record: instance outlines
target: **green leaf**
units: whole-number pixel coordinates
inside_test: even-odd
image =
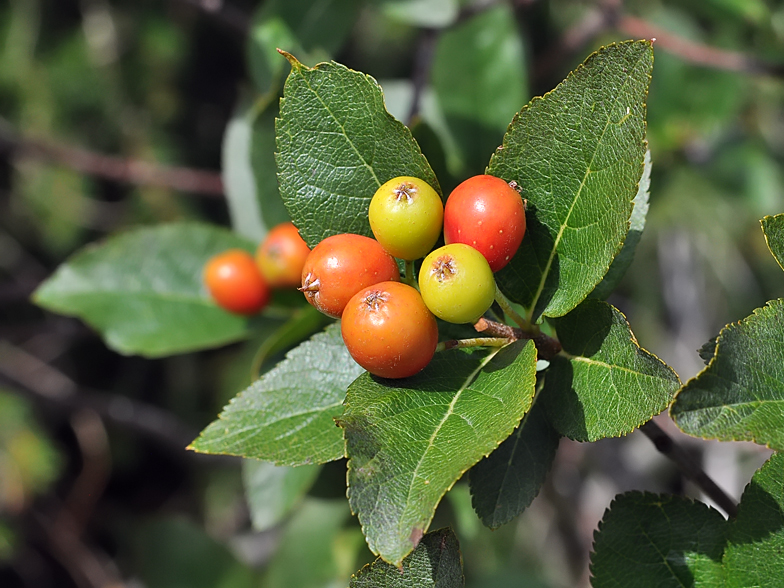
[[[507,523],[524,511],[537,495],[552,465],[561,437],[548,422],[541,407],[536,403],[512,434],[499,447],[470,470],[469,477],[474,509],[484,525],[494,530]]]
[[[224,135],[222,149],[222,176],[232,227],[238,233],[255,243],[260,243],[266,235],[266,228],[263,222],[258,197],[251,157],[253,122],[255,111],[252,99],[246,95],[240,102],[226,128]]]
[[[439,500],[461,475],[509,436],[531,406],[535,381],[536,350],[532,342],[519,341],[501,349],[469,353],[459,350],[440,352],[423,372],[411,378],[399,380],[380,380],[365,373],[349,387],[344,414],[337,421],[345,432],[347,454],[349,458],[348,495],[352,510],[359,516],[370,550],[396,566],[417,544],[426,531]]]
[[[505,3],[482,12],[442,34],[439,38],[433,59],[432,74],[433,87],[444,114],[449,118],[475,122],[482,126],[504,132],[513,116],[520,110],[530,96],[527,86],[526,67],[524,49],[511,7]],[[497,141],[484,155],[484,162],[498,145]]]
[[[784,340],[784,298],[770,302],[740,322],[727,325],[719,334],[715,355],[706,368],[679,391],[669,413],[678,426],[688,434],[708,439],[753,441],[779,450],[784,449]]]
[[[567,315],[551,321],[556,330],[564,351],[552,359],[545,376],[545,385],[541,398],[550,421],[561,434],[575,440],[588,441],[625,435],[668,407],[681,382],[675,372],[655,356],[640,347],[623,314],[607,303],[596,299],[588,299]]]
[[[293,467],[287,466],[277,466],[268,462],[246,459],[243,462],[242,472],[244,485],[254,531],[265,531],[280,522],[298,505],[317,477],[321,469],[319,465]]]
[[[203,266],[210,257],[229,248],[242,248],[253,252],[253,244],[224,229],[193,223],[178,223],[134,230],[110,238],[102,243],[86,247],[61,266],[34,294],[34,301],[45,308],[64,314],[79,317],[101,333],[109,346],[122,353],[157,357],[218,346],[244,338],[248,332],[247,319],[224,311],[211,300],[202,282]]]
[[[761,221],[762,228],[768,247],[782,269],[784,269],[784,214],[772,216],[765,216]]]
[[[739,507],[737,518],[732,522],[729,532],[729,542],[724,555],[724,563],[727,588],[744,588],[752,586],[775,586],[780,584],[784,575],[784,454],[774,454],[762,468],[756,472],[743,494]]]
[[[280,58],[277,49],[281,48],[287,51],[299,52],[303,51],[292,30],[281,16],[270,12],[269,7],[270,2],[264,2],[260,6],[251,25],[247,48],[247,54],[249,71],[258,90],[264,95],[269,95],[277,91],[284,78],[285,62]]]
[[[463,576],[461,555],[457,538],[452,530],[447,528],[426,534],[414,551],[403,560],[400,568],[389,564],[380,558],[366,566],[350,579],[350,588],[462,588],[465,584]]]
[[[637,193],[633,201],[633,207],[627,235],[622,248],[611,264],[607,273],[599,284],[595,287],[589,296],[605,300],[617,286],[633,260],[636,248],[641,238],[645,225],[649,204],[650,177],[652,169],[651,153],[648,149],[645,154],[643,175],[640,180]]]
[[[701,503],[677,496],[665,496],[636,492],[631,492],[616,497],[605,514],[594,539],[594,552],[591,556],[592,587],[597,588],[678,588],[700,586],[719,588],[723,586],[721,560],[726,537],[725,520],[719,512]],[[761,586],[765,584],[746,584]]]
[[[514,117],[500,149],[491,158],[487,173],[518,183],[528,203],[526,235],[520,249],[509,265],[497,274],[498,285],[507,296],[531,310],[533,316],[562,316],[579,304],[603,277],[620,249],[628,231],[632,205],[644,167],[645,141],[645,103],[652,66],[653,53],[650,41],[636,41],[610,45],[597,51],[554,90],[541,98],[535,98]]]
[[[189,448],[199,452],[238,455],[292,466],[332,461],[344,457],[344,443],[341,431],[335,425],[333,418],[341,414],[347,387],[364,371],[353,360],[343,344],[339,324],[334,324],[288,353],[286,359],[233,399],[215,421],[207,427]]]
[[[282,198],[302,236],[311,248],[330,235],[347,232],[371,236],[367,213],[369,203],[378,187],[392,177],[408,175],[424,179],[440,193],[438,181],[408,129],[385,110],[382,91],[373,78],[332,62],[308,68],[287,53],[292,69],[286,81],[279,117],[276,122],[278,179]]]

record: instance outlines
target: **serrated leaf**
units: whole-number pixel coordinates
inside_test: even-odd
[[[629,223],[629,229],[622,248],[611,264],[607,273],[599,284],[595,287],[590,296],[604,300],[612,293],[630,266],[643,232],[649,207],[650,185],[650,177],[652,169],[651,153],[648,149],[645,154],[643,174],[640,180],[637,193],[633,201],[633,208]]]
[[[715,354],[706,368],[679,391],[669,413],[678,426],[688,434],[709,439],[752,441],[776,449],[784,449],[784,340],[784,298],[770,302],[740,322],[727,325],[719,335]]]
[[[280,466],[267,462],[249,459],[244,459],[242,466],[243,483],[254,530],[263,531],[271,528],[283,520],[300,502],[317,477],[321,469],[319,465],[308,465],[296,467]]]
[[[37,289],[32,298],[37,304],[55,312],[78,317],[100,332],[109,346],[122,353],[156,357],[213,347],[244,338],[248,332],[246,318],[231,314],[216,306],[207,293],[202,281],[203,266],[210,257],[229,248],[242,248],[253,252],[254,244],[225,229],[194,223],[181,223],[133,230],[110,238],[103,242],[86,247],[58,268],[56,272]]]
[[[487,173],[518,183],[528,203],[526,235],[520,249],[510,264],[496,275],[501,290],[511,299],[530,309],[533,316],[562,316],[578,305],[604,276],[624,241],[639,180],[642,174],[645,149],[645,103],[653,60],[651,41],[635,41],[610,45],[597,51],[554,90],[541,98],[535,98],[514,117],[500,149],[491,158]]]
[[[253,242],[260,243],[266,235],[266,228],[262,219],[251,157],[252,138],[255,110],[251,96],[246,96],[240,102],[226,128],[223,139],[222,152],[222,176],[232,227],[238,233]]]
[[[606,437],[615,437],[627,434],[668,407],[681,382],[675,372],[655,356],[640,347],[623,314],[611,305],[596,299],[588,299],[567,315],[551,321],[556,330],[564,351],[552,359],[545,377],[545,385],[540,397],[551,423],[563,435],[578,441],[593,441]]]
[[[411,378],[399,380],[379,380],[365,373],[349,387],[344,414],[336,421],[344,429],[349,460],[348,497],[353,511],[359,516],[370,550],[396,566],[417,544],[426,531],[439,500],[461,475],[511,434],[531,405],[534,390],[536,350],[532,342],[519,341],[501,349],[469,353],[459,350],[440,352],[423,372]]]
[[[364,371],[351,357],[343,344],[339,324],[334,324],[289,352],[285,360],[232,400],[215,421],[208,426],[189,448],[199,452],[236,455],[292,466],[332,461],[344,457],[344,443],[341,431],[335,425],[333,418],[341,414],[347,387]]]
[[[713,358],[716,352],[718,336],[716,336],[702,345],[698,351],[698,354],[705,364],[708,365]]]
[[[631,492],[616,497],[605,514],[594,539],[594,551],[591,556],[591,585],[595,588],[678,588],[698,586],[719,588],[723,586],[721,560],[726,537],[725,521],[719,512],[701,503],[677,496],[666,496],[637,492]]]
[[[474,510],[485,526],[495,529],[507,523],[524,511],[537,495],[552,465],[561,437],[548,422],[541,407],[535,404],[512,434],[495,451],[475,465],[469,472],[469,478]]]
[[[286,81],[279,117],[276,122],[278,176],[281,195],[294,223],[300,230],[302,236],[311,248],[324,238],[337,233],[352,233],[371,236],[367,213],[370,200],[382,183],[396,176],[408,175],[424,179],[440,193],[438,181],[408,129],[386,111],[380,87],[373,78],[332,62],[320,64],[309,69],[288,54],[292,69]]]
[[[389,564],[380,558],[366,566],[350,579],[350,588],[461,588],[465,585],[462,568],[462,561],[457,538],[451,529],[442,529],[425,535],[415,550],[403,560],[400,568]]]
[[[769,249],[777,261],[780,267],[784,268],[784,214],[780,214],[773,216],[766,216],[761,221],[762,229]]]
[[[731,524],[729,534],[729,542],[724,555],[724,564],[727,588],[744,588],[752,586],[769,587],[780,585],[784,576],[784,454],[774,454],[762,468],[756,472],[743,494],[739,507],[737,517]]]

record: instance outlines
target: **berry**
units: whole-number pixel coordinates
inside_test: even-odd
[[[424,260],[419,273],[419,286],[423,300],[432,313],[443,320],[453,323],[475,323],[494,301],[496,288],[492,270],[483,255],[468,245],[457,243],[444,246],[430,253]]]
[[[369,220],[375,239],[394,257],[409,261],[424,257],[434,246],[441,232],[443,217],[443,204],[435,190],[423,180],[412,177],[403,176],[391,179],[382,185],[376,192],[369,206]]]
[[[298,287],[301,283],[302,269],[310,250],[294,225],[290,222],[285,222],[272,228],[265,239],[260,245],[256,253],[256,261],[262,274],[269,285],[274,288],[289,288]]]
[[[270,289],[261,274],[251,254],[241,249],[231,249],[213,257],[207,262],[204,272],[204,280],[206,287],[217,304],[221,307],[236,314],[251,315],[260,311],[270,301]]]
[[[414,375],[423,369],[433,357],[438,341],[438,328],[435,318],[427,308],[416,288],[397,282],[383,282],[364,289],[351,298],[344,310],[341,322],[342,336],[348,350],[357,363],[374,375],[386,378],[402,378]]]
[[[388,254],[378,242],[370,238],[353,234],[340,234],[326,238],[315,247],[307,258],[301,274],[301,290],[310,304],[323,313],[336,318],[340,317],[346,304],[356,293],[365,288],[384,281],[399,281],[399,270],[393,257]]]
[[[444,236],[446,244],[463,243],[472,246],[485,256],[493,272],[500,270],[511,260],[521,243],[526,229],[525,208],[524,203],[517,191],[500,178],[488,175],[478,175],[466,180],[456,187],[448,197],[444,212]]]

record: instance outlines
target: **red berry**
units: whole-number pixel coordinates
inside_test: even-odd
[[[231,249],[213,257],[207,262],[204,272],[204,280],[206,287],[217,304],[230,312],[246,315],[251,315],[260,311],[270,301],[270,291],[269,287],[263,278],[251,254],[241,249]]]
[[[311,250],[300,236],[296,227],[290,222],[286,222],[273,227],[260,245],[256,253],[256,261],[263,276],[270,286],[274,288],[291,288],[298,287],[301,283],[301,273],[306,259]]]
[[[444,212],[444,236],[446,244],[463,243],[473,247],[482,253],[487,260],[493,272],[500,270],[511,260],[521,243],[526,229],[525,208],[521,195],[502,179],[488,175],[479,175],[468,179],[456,187],[447,199]]]
[[[391,281],[399,281],[399,272],[397,264],[393,257],[376,241],[367,237],[353,234],[340,234],[326,238],[315,247],[307,258],[301,274],[301,290],[305,295],[309,303],[323,313],[336,318],[340,317],[347,302],[359,291],[380,282]]]
[[[349,352],[358,364],[376,376],[387,378],[401,378],[411,376],[422,370],[432,360],[438,341],[438,327],[434,316],[429,312],[416,288],[397,282],[382,282],[360,291],[346,305],[341,322],[343,339]]]

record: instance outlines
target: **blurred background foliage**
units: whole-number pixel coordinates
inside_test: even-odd
[[[64,259],[84,245],[130,227],[186,219],[229,225],[255,239],[287,216],[277,195],[274,162],[274,119],[288,64],[275,51],[282,46],[310,66],[328,57],[374,76],[384,88],[388,110],[411,127],[446,190],[483,169],[515,112],[533,96],[547,92],[594,49],[615,40],[656,37],[656,60],[648,105],[648,136],[654,162],[648,223],[631,269],[610,301],[626,314],[641,344],[672,365],[685,382],[702,368],[696,350],[723,326],[784,293],[784,276],[768,253],[757,221],[784,208],[784,1],[770,0],[8,0],[0,4],[0,529],[0,585],[11,587],[340,587],[371,556],[344,498],[345,464],[294,469],[195,455],[182,450],[234,394],[249,384],[255,355],[282,322],[261,320],[256,338],[223,349],[155,360],[117,355],[80,322],[44,312],[31,304],[28,296]],[[697,494],[640,434],[586,445],[564,441],[543,493],[520,518],[491,534],[472,513],[467,485],[459,482],[439,508],[432,528],[454,524],[462,545],[468,586],[494,588],[588,586],[587,556],[595,526],[615,493],[631,489]],[[767,454],[754,446],[682,440],[735,498]],[[277,333],[278,343],[264,346],[267,370],[291,343]],[[239,206],[258,206],[266,226],[244,223]]]

